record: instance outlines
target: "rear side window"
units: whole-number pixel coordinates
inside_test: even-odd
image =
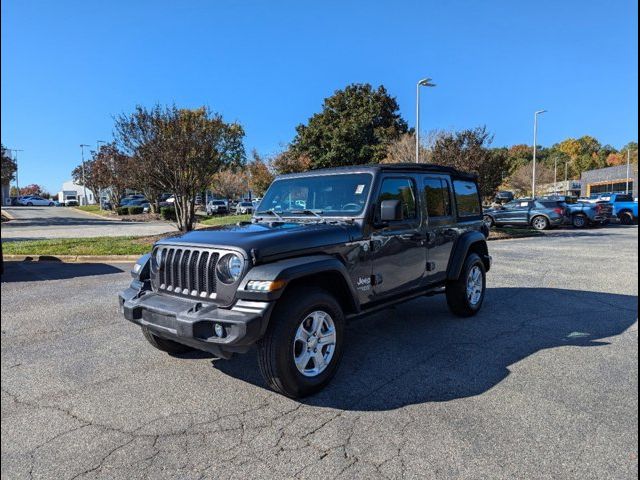
[[[380,192],[379,201],[388,200],[399,200],[401,204],[403,216],[403,219],[417,219],[416,198],[413,183],[409,178],[387,178],[383,180]]]
[[[631,202],[632,200],[632,195],[628,195],[627,194],[623,195],[617,195],[615,201],[616,202]]]
[[[561,206],[562,205],[558,202],[550,201],[545,201],[541,202],[538,203],[541,203],[542,207],[549,208],[556,208]]]
[[[427,210],[429,218],[442,217],[451,216],[451,210],[449,186],[447,181],[439,178],[426,178],[424,181],[424,188]]]
[[[474,217],[481,216],[482,212],[479,195],[476,183],[474,182],[459,180],[454,180],[454,190],[459,218],[460,217]]]

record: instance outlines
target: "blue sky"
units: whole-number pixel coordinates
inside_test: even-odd
[[[404,119],[414,126],[415,81],[424,76],[432,76],[438,87],[423,92],[421,124],[424,130],[473,127],[484,124],[495,134],[494,146],[531,142],[533,112],[541,107],[550,110],[541,120],[539,143],[549,145],[570,136],[592,135],[617,147],[638,138],[638,57],[637,2],[627,0],[597,1],[385,1],[182,1],[55,1],[3,0],[2,9],[1,133],[3,145],[20,149],[20,184],[39,183],[55,193],[80,161],[79,144],[111,139],[113,114],[132,111],[136,104],[173,103],[190,108],[206,104],[229,120],[237,120],[246,127],[246,150],[273,153],[292,139],[295,126],[319,110],[323,99],[352,81],[383,85],[398,99]]]

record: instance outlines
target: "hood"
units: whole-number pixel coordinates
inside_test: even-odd
[[[199,245],[240,248],[249,256],[252,249],[257,249],[259,257],[263,258],[290,252],[297,252],[303,250],[319,250],[323,247],[352,241],[359,233],[359,226],[355,224],[336,224],[289,222],[275,222],[273,223],[258,223],[226,226],[217,229],[192,231],[181,236],[161,240],[158,244],[183,245]]]

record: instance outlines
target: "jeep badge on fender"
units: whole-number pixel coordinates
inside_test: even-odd
[[[475,176],[444,167],[420,164],[391,164],[328,169],[281,176],[274,181],[253,213],[252,221],[216,230],[200,230],[157,242],[150,253],[142,257],[133,268],[131,286],[119,294],[120,306],[125,318],[141,326],[145,338],[157,349],[174,354],[197,348],[226,359],[257,344],[259,367],[269,387],[290,397],[302,397],[320,391],[336,373],[343,353],[345,323],[354,318],[422,295],[445,294],[450,311],[466,318],[477,313],[482,306],[491,259],[488,253],[482,209]]]

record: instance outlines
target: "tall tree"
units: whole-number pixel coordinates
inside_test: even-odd
[[[502,151],[492,152],[489,148],[492,142],[493,137],[484,126],[473,129],[469,129],[456,132],[441,132],[434,142],[431,154],[433,163],[446,166],[450,166],[460,170],[477,174],[480,192],[483,197],[489,197],[493,195],[502,182],[504,174],[508,169],[508,155]]]
[[[532,179],[533,173],[532,162],[519,167],[511,174],[507,181],[508,186],[512,189],[517,191],[525,195],[531,194],[532,190]],[[536,165],[536,182],[538,185],[547,184],[553,182],[554,178],[554,171],[541,162]]]
[[[242,164],[245,158],[243,143],[244,131],[238,123],[226,123],[220,115],[212,112],[207,106],[196,109],[180,109],[175,106],[163,107],[157,105],[151,109],[140,106],[130,115],[121,115],[116,118],[115,129],[117,142],[124,152],[132,157],[136,168],[142,168],[148,175],[148,183],[159,191],[174,193],[178,228],[183,231],[190,231],[193,227],[195,216],[195,195],[209,187],[212,176],[222,170]]]
[[[383,85],[375,89],[370,84],[351,84],[343,90],[339,90],[324,100],[322,111],[312,116],[306,125],[301,124],[296,129],[297,133],[292,143],[292,149],[295,153],[309,155],[313,168],[331,167],[381,162],[387,156],[387,147],[404,133],[408,131],[407,123],[401,118],[397,101],[388,94]]]
[[[17,165],[16,161],[12,158],[10,154],[10,150],[6,149],[2,144],[1,147],[1,180],[2,184],[9,184],[15,179],[15,175],[17,170]]]
[[[298,173],[306,171],[312,168],[312,162],[310,158],[307,154],[301,154],[291,150],[286,150],[275,155],[271,160],[271,165],[277,174],[281,174]]]
[[[252,154],[254,159],[248,164],[248,181],[249,187],[254,195],[258,196],[262,196],[273,181],[274,176],[269,167],[268,162],[259,155],[257,151],[254,150]]]
[[[227,200],[237,198],[247,192],[248,188],[248,182],[245,174],[236,170],[229,168],[218,172],[212,176],[210,188],[214,194]]]

